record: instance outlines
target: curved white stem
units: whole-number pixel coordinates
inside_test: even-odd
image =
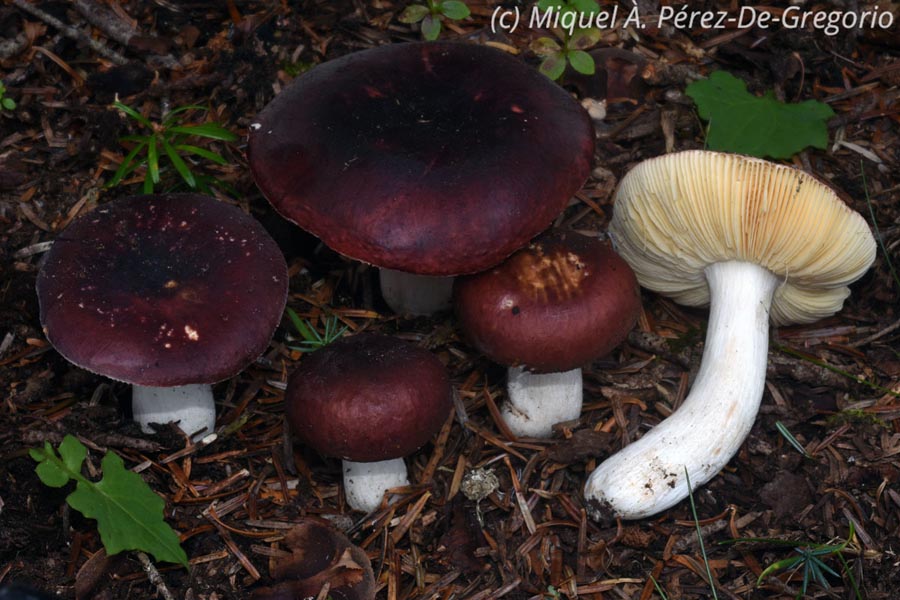
[[[593,517],[597,519],[613,516],[629,519],[639,519],[669,508],[687,497],[689,492],[685,472],[689,474],[691,487],[696,488],[713,478],[737,451],[752,428],[763,394],[768,349],[769,309],[779,279],[770,271],[751,263],[732,261],[710,265],[705,271],[711,294],[709,323],[701,365],[691,391],[677,411],[642,437],[599,465],[587,480],[585,494]]]
[[[387,489],[409,485],[406,465],[402,458],[366,463],[343,460],[343,478],[345,495],[348,503],[353,509],[368,513],[378,508]]]
[[[452,305],[452,290],[454,277],[446,277],[421,275],[382,268],[379,273],[381,292],[385,301],[395,313],[400,315],[429,316],[440,311],[449,310]]]
[[[173,387],[152,387],[132,385],[132,399],[133,419],[140,424],[144,433],[153,433],[150,423],[163,424],[176,421],[181,430],[195,438],[196,433],[205,428],[201,436],[207,435],[215,430],[215,406],[212,388],[209,384],[193,384]]]
[[[508,372],[508,401],[501,407],[501,416],[514,435],[522,437],[546,438],[552,436],[552,427],[555,423],[577,419],[581,413],[583,394],[582,372],[580,368],[563,372],[540,374],[532,373],[520,367],[509,367]]]

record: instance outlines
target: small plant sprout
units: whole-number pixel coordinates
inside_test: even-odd
[[[429,41],[435,41],[439,36],[442,28],[441,19],[460,20],[470,16],[470,11],[465,2],[454,0],[427,0],[427,5],[415,4],[408,6],[401,14],[399,18],[400,22],[407,24],[421,23],[421,31],[424,38]]]
[[[838,578],[842,576],[823,561],[831,556],[836,556],[841,564],[843,572],[846,576],[857,600],[862,600],[860,589],[845,558],[844,554],[855,534],[854,526],[851,521],[847,539],[840,543],[816,544],[803,544],[796,541],[773,538],[739,538],[723,542],[727,544],[746,543],[756,543],[781,547],[792,547],[796,554],[771,564],[760,573],[757,582],[757,587],[776,572],[790,571],[789,580],[802,571],[801,588],[797,598],[805,597],[810,583],[816,583],[826,590],[830,587],[827,576]]]
[[[41,481],[49,487],[60,488],[73,480],[77,483],[74,490],[66,499],[67,503],[86,517],[96,520],[102,543],[108,555],[113,555],[125,550],[140,550],[152,554],[156,560],[179,564],[188,569],[188,559],[180,544],[179,536],[163,519],[165,501],[150,489],[139,475],[126,469],[121,458],[113,452],[107,452],[101,462],[102,480],[94,482],[82,475],[82,466],[87,454],[85,446],[72,435],[66,435],[56,451],[47,441],[42,448],[30,449],[29,454],[37,463],[36,472]]]
[[[568,63],[577,72],[586,75],[593,75],[595,71],[594,59],[585,51],[599,42],[602,33],[596,28],[570,28],[554,27],[552,32],[556,39],[546,36],[536,39],[531,45],[531,50],[544,59],[538,69],[552,80],[558,80],[563,74]],[[566,22],[566,15],[593,15],[600,12],[600,8],[595,0],[541,0],[537,6],[541,11],[554,10],[559,12],[561,25]]]
[[[17,105],[13,99],[6,96],[6,90],[5,86],[1,80],[0,83],[0,109],[5,110],[11,111],[15,109]]]
[[[299,346],[290,346],[290,348],[302,352],[311,352],[322,348],[341,338],[348,329],[347,325],[341,326],[338,317],[334,315],[330,316],[325,320],[323,333],[319,333],[318,331],[309,320],[301,319],[293,309],[287,308],[287,314],[293,325],[296,330],[303,339]]]
[[[162,174],[169,166],[173,167],[188,188],[210,193],[210,184],[220,187],[228,187],[217,179],[195,173],[192,156],[208,160],[220,165],[227,165],[227,160],[219,154],[207,148],[188,143],[193,138],[230,142],[236,141],[238,136],[216,123],[187,124],[187,119],[193,111],[207,111],[205,107],[194,105],[183,106],[166,113],[159,123],[153,123],[133,108],[115,100],[113,107],[124,113],[138,124],[146,133],[122,136],[119,141],[133,145],[106,186],[114,187],[141,167],[145,168],[142,193],[151,194],[162,179]]]

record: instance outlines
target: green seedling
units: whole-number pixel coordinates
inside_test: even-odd
[[[696,102],[700,117],[709,122],[706,143],[709,149],[761,157],[788,158],[808,146],[825,149],[828,142],[827,120],[835,114],[827,104],[812,100],[793,104],[789,104],[778,101],[771,90],[760,98],[749,93],[743,81],[724,71],[715,71],[708,78],[691,83],[684,92]]]
[[[6,91],[7,91],[3,82],[0,80],[0,108],[11,111],[15,109],[17,105],[15,101],[5,95]]]
[[[36,472],[41,481],[49,487],[59,488],[74,480],[76,484],[75,489],[66,499],[67,503],[86,517],[96,520],[102,543],[108,555],[113,555],[125,550],[137,550],[152,554],[157,561],[176,563],[188,568],[188,559],[180,544],[179,536],[163,519],[165,501],[152,491],[139,475],[126,469],[121,458],[113,452],[107,452],[101,461],[102,479],[94,483],[81,474],[82,466],[87,454],[85,446],[72,435],[66,435],[56,452],[48,441],[40,448],[30,449],[29,454],[37,463]]]
[[[823,589],[828,589],[830,585],[826,576],[840,578],[840,575],[825,563],[824,559],[831,556],[836,556],[841,563],[843,572],[847,577],[857,600],[862,600],[861,592],[843,555],[850,541],[854,537],[855,529],[851,521],[847,539],[839,544],[820,544],[802,545],[795,541],[772,538],[740,538],[722,543],[760,543],[783,547],[792,547],[796,555],[774,562],[762,571],[757,581],[757,586],[770,576],[781,571],[791,571],[791,578],[795,574],[802,571],[802,579],[800,593],[795,597],[799,599],[806,595],[810,582],[818,583]]]
[[[287,308],[286,311],[294,327],[303,340],[299,346],[290,346],[291,349],[297,350],[303,352],[311,352],[322,348],[330,344],[340,338],[348,329],[347,325],[340,326],[340,320],[335,316],[331,316],[325,320],[324,331],[320,334],[310,321],[302,319],[291,308]]]
[[[143,193],[150,194],[161,180],[161,173],[169,166],[173,167],[183,181],[189,188],[208,193],[210,184],[219,185],[218,179],[196,175],[192,169],[192,157],[208,160],[220,165],[226,165],[228,161],[216,152],[187,142],[192,138],[230,142],[236,141],[238,137],[217,123],[185,124],[191,111],[205,111],[205,107],[193,105],[180,107],[167,113],[161,122],[153,123],[134,109],[116,100],[112,105],[133,120],[148,133],[122,136],[119,141],[134,144],[106,186],[114,187],[142,166],[146,169],[143,182]]]
[[[414,4],[407,7],[399,17],[399,21],[406,24],[412,24],[421,22],[421,31],[424,38],[429,41],[434,41],[439,37],[442,27],[441,21],[445,19],[458,20],[464,19],[470,15],[470,10],[465,2],[454,0],[427,0],[427,4]]]
[[[600,30],[595,28],[582,29],[572,28],[568,29],[554,28],[552,32],[556,39],[544,36],[537,39],[531,44],[532,51],[543,58],[539,70],[552,80],[558,80],[564,73],[568,64],[577,72],[586,75],[593,75],[595,71],[595,63],[593,57],[585,51],[599,42],[601,35]],[[559,12],[559,23],[566,23],[566,15],[594,15],[600,12],[600,7],[595,0],[541,0],[536,7],[543,11],[553,9]]]

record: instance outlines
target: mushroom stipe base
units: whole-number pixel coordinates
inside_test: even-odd
[[[389,489],[409,485],[406,466],[402,457],[378,462],[358,462],[343,460],[343,478],[345,495],[348,503],[353,509],[368,513],[373,511],[379,507],[385,492]]]
[[[189,385],[170,387],[153,387],[132,385],[132,399],[133,419],[139,424],[145,433],[154,433],[149,423],[160,423],[177,422],[179,428],[194,439],[213,432],[215,428],[215,404],[211,384],[189,384]]]
[[[530,372],[520,367],[509,367],[508,372],[507,392],[509,400],[501,407],[501,416],[511,432],[517,436],[524,437],[546,438],[551,436],[553,425],[560,422],[575,420],[580,416],[583,399],[583,389],[582,370],[579,368],[561,372],[539,374]]]

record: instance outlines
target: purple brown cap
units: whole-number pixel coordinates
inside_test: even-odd
[[[289,379],[285,399],[289,426],[301,441],[323,454],[356,462],[373,462],[405,457],[421,447],[438,431],[448,416],[451,405],[451,388],[445,367],[432,353],[402,340],[375,334],[362,334],[340,339],[304,357]]]
[[[539,238],[499,265],[482,273],[458,278],[454,285],[454,301],[461,328],[475,347],[495,362],[508,366],[521,366],[538,373],[559,372],[574,369],[608,353],[623,341],[636,322],[640,312],[640,295],[636,277],[628,265],[606,243],[572,232],[554,231]]]
[[[257,185],[280,214],[312,233],[337,252],[380,267],[421,274],[446,276],[480,271],[498,263],[549,226],[588,177],[595,147],[590,117],[568,93],[534,69],[502,51],[474,44],[438,42],[388,45],[347,55],[315,67],[288,86],[262,111],[251,128],[248,156]]]
[[[37,289],[42,324],[47,338],[64,357],[79,367],[116,379],[139,385],[163,387],[215,382],[234,376],[265,350],[281,318],[286,300],[288,278],[286,265],[280,250],[258,222],[235,207],[204,196],[192,194],[129,196],[105,205],[74,221],[55,241],[38,276]]]

